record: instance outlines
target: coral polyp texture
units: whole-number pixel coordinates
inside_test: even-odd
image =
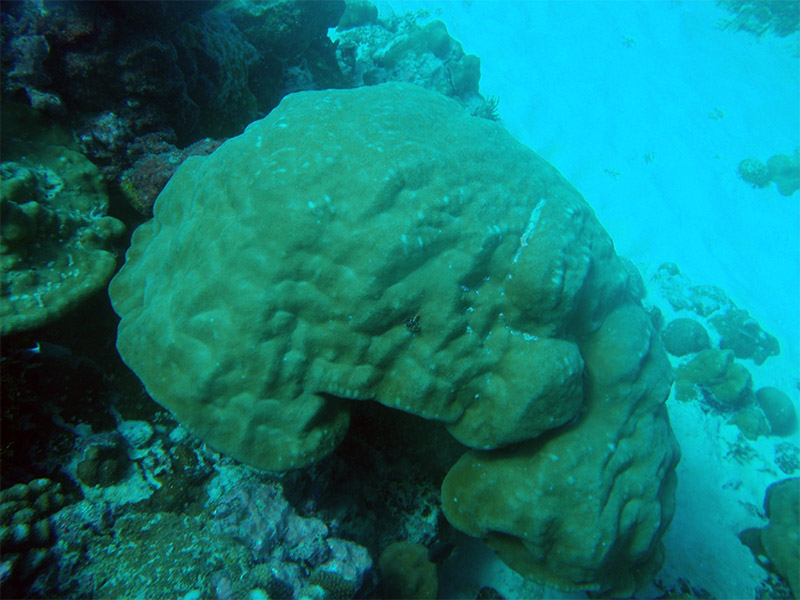
[[[117,349],[154,397],[208,444],[260,469],[281,470],[305,465],[331,452],[346,433],[350,404],[369,400],[444,423],[459,441],[472,449],[446,480],[444,509],[456,526],[476,536],[498,531],[494,544],[513,568],[559,586],[607,592],[627,591],[644,582],[661,563],[661,535],[672,517],[677,450],[663,406],[670,384],[669,363],[645,313],[629,290],[629,273],[614,252],[612,242],[582,197],[555,169],[493,122],[469,116],[454,100],[409,84],[390,83],[372,87],[291,94],[274,111],[206,157],[191,157],[182,164],[154,204],[154,219],[135,231],[126,262],[108,289],[120,317]],[[574,535],[591,520],[596,536]],[[548,511],[562,526],[548,529]]]

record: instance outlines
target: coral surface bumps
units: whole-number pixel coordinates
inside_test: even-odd
[[[124,360],[142,379],[151,395],[210,445],[258,468],[284,469],[305,465],[329,453],[346,433],[349,403],[368,400],[442,422],[459,441],[474,449],[463,460],[480,462],[488,478],[504,479],[503,487],[472,493],[481,486],[459,462],[445,486],[444,510],[457,526],[475,535],[498,530],[502,557],[517,570],[560,586],[625,593],[645,581],[661,563],[661,535],[672,517],[677,449],[663,406],[670,382],[668,361],[643,310],[629,292],[629,274],[586,202],[555,169],[492,122],[470,116],[452,100],[413,85],[392,83],[366,88],[288,95],[274,111],[207,157],[193,157],[184,162],[156,201],[153,220],[136,230],[126,264],[109,286],[113,305],[121,318],[117,346]],[[565,494],[537,510],[536,520],[530,510],[542,494]],[[547,521],[546,509],[563,525],[553,530],[535,523]],[[598,535],[574,536],[590,519]],[[594,494],[582,509],[580,489]],[[502,516],[512,496],[514,514]]]

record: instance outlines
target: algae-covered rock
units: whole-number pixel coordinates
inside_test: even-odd
[[[419,27],[410,29],[407,35],[398,37],[388,46],[375,52],[373,57],[377,66],[390,72],[395,71],[400,67],[419,61],[428,54],[442,62],[442,77],[435,78],[438,82],[436,90],[446,95],[464,98],[477,95],[480,76],[480,60],[477,56],[464,54],[460,43],[450,36],[444,23],[438,19]]]
[[[795,432],[798,424],[795,406],[789,396],[780,390],[772,387],[765,387],[759,389],[756,393],[756,400],[766,416],[773,434],[779,436],[788,436]]]
[[[664,345],[666,350],[672,355],[680,357],[706,349],[710,347],[710,342],[708,334],[702,324],[692,319],[684,318],[679,318],[670,322],[665,329],[662,335]]]
[[[755,188],[764,188],[768,186],[771,181],[770,173],[768,167],[762,160],[754,158],[749,158],[741,161],[738,166],[738,174],[743,180],[749,183]]]
[[[383,50],[376,53],[375,58],[379,65],[389,68],[393,68],[401,61],[412,55],[421,55],[430,53],[441,60],[447,60],[451,58],[463,59],[463,52],[459,43],[450,36],[444,23],[439,20],[434,20],[421,27],[413,29],[405,36],[396,39],[394,43]]]
[[[486,100],[479,94],[480,60],[478,56],[465,53],[460,43],[449,34],[446,25],[440,20],[433,20],[423,24],[423,11],[385,19],[371,19],[373,7],[367,2],[350,2],[335,34],[339,67],[353,87],[383,83],[392,81],[413,83],[456,99],[473,114],[497,120],[497,99]]]
[[[705,397],[702,391],[698,386],[686,380],[676,379],[673,385],[673,395],[676,400],[683,402],[700,401]]]
[[[761,541],[767,556],[778,573],[788,581],[795,596],[800,596],[800,478],[791,478],[774,483],[767,489],[764,506],[766,513],[770,520],[768,525],[761,530]]]
[[[692,285],[688,277],[682,274],[675,263],[664,263],[658,268],[651,281],[659,287],[662,294],[669,302],[676,311],[689,310],[702,317],[706,317],[722,309],[733,307],[733,303],[722,288],[711,285]]]
[[[10,140],[3,148],[4,163],[0,164],[0,335],[28,330],[44,325],[74,308],[89,295],[103,288],[116,268],[116,256],[110,251],[113,240],[124,232],[122,222],[106,215],[108,200],[100,171],[81,154],[59,146]]]
[[[758,365],[763,364],[768,357],[780,354],[780,346],[778,340],[772,335],[764,331],[756,320],[746,310],[733,308],[729,308],[710,317],[709,321],[720,335],[720,349],[731,349],[738,359],[751,359]]]
[[[770,426],[762,410],[755,407],[749,407],[733,415],[729,421],[729,424],[736,425],[747,439],[751,440],[755,440],[759,437],[769,435],[770,431]]]
[[[664,551],[660,540],[674,513],[675,466],[679,458],[678,446],[670,428],[663,402],[670,385],[667,359],[645,313],[634,305],[623,305],[608,317],[602,327],[582,344],[588,382],[584,409],[578,419],[558,432],[526,443],[517,449],[487,452],[469,451],[448,473],[442,487],[443,508],[449,521],[469,534],[483,539],[515,571],[559,588],[600,592],[617,597],[626,597],[650,579],[662,565]]]
[[[752,378],[749,372],[745,367],[734,360],[734,353],[730,350],[720,350],[711,348],[700,352],[686,364],[679,366],[676,370],[676,378],[681,382],[698,386],[707,393],[703,395],[715,408],[725,411],[737,410],[753,402]],[[685,385],[680,389],[686,391]]]
[[[756,158],[749,158],[741,161],[738,167],[738,174],[745,181],[749,183],[755,188],[766,188],[770,183],[774,182],[780,194],[790,196],[800,188],[800,151],[796,151],[793,155],[777,154],[770,157],[766,163]]]
[[[384,598],[406,600],[436,600],[438,591],[438,578],[435,564],[428,560],[428,550],[424,545],[410,542],[395,542],[387,547],[380,555],[378,563],[380,569],[381,586]]]
[[[183,163],[156,201],[153,220],[135,231],[126,263],[108,288],[120,321],[117,346],[123,359],[142,379],[151,395],[208,444],[258,468],[280,470],[307,464],[329,453],[345,433],[351,403],[370,400],[444,424],[459,441],[479,451],[507,447],[524,470],[531,459],[542,472],[537,479],[508,474],[505,496],[526,500],[513,508],[520,524],[539,518],[536,500],[560,481],[551,503],[565,513],[557,531],[530,528],[532,543],[560,545],[562,557],[502,555],[515,569],[566,587],[627,592],[645,583],[661,563],[660,537],[671,519],[677,450],[663,405],[670,384],[669,363],[646,313],[631,294],[637,288],[589,206],[557,171],[491,121],[470,116],[454,101],[411,84],[387,84],[367,88],[298,93],[285,98],[276,110],[207,157],[192,157]],[[497,513],[493,502],[475,503],[467,516],[453,516],[456,526],[472,534]],[[483,485],[476,471],[460,469],[454,479],[477,490]]]

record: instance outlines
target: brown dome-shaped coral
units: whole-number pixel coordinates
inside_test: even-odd
[[[151,394],[212,445],[261,468],[280,469],[304,464],[329,451],[343,434],[347,419],[346,399],[369,399],[448,424],[459,441],[477,448],[497,447],[532,438],[573,418],[581,405],[583,361],[572,336],[595,327],[603,315],[603,302],[625,293],[628,275],[613,254],[611,242],[580,195],[549,165],[494,124],[470,117],[450,100],[412,85],[391,84],[351,91],[297,94],[208,157],[187,159],[155,205],[155,219],[136,230],[125,266],[110,285],[111,299],[122,318],[117,345],[124,359],[142,378]]]
[[[588,569],[577,575],[558,561],[542,567],[559,575],[543,578],[568,587],[627,591],[651,575],[661,558],[660,536],[671,519],[677,451],[663,407],[670,380],[668,361],[642,308],[629,292],[629,275],[592,211],[575,189],[552,167],[493,122],[470,116],[452,100],[410,84],[387,84],[365,88],[288,95],[274,111],[210,155],[186,160],[156,201],[153,220],[136,230],[126,263],[109,287],[120,322],[117,346],[124,360],[142,379],[151,395],[210,445],[261,469],[285,469],[307,464],[330,452],[346,433],[349,403],[370,400],[447,424],[449,431],[481,460],[492,449],[530,454],[546,439],[595,450],[587,468],[571,470],[573,462],[538,457],[531,471],[547,465],[537,482],[574,477],[579,486],[616,486],[612,503],[594,515],[609,525],[597,539],[622,538],[610,554],[598,553]],[[543,574],[532,554],[524,565],[504,555],[511,565],[534,577]],[[598,479],[598,457],[637,468],[612,470]],[[451,510],[454,523],[472,534],[492,518],[485,513],[473,528]],[[589,555],[594,536],[567,546],[579,557]],[[539,493],[528,483],[509,492],[520,496]],[[488,502],[470,509],[475,514],[496,509]],[[523,475],[501,467],[509,483]],[[455,476],[447,493],[459,494]],[[473,485],[462,469],[457,480]]]

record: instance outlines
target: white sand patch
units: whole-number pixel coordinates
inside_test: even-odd
[[[677,470],[679,477],[676,514],[664,540],[667,551],[666,563],[657,578],[668,587],[676,584],[679,578],[687,579],[694,588],[708,590],[715,598],[754,598],[756,588],[767,574],[756,562],[749,549],[738,540],[737,533],[751,527],[762,527],[767,523],[760,515],[766,488],[773,481],[781,478],[771,459],[771,451],[765,456],[760,453],[770,448],[753,448],[755,455],[738,462],[735,456],[739,429],[725,424],[722,418],[705,413],[697,402],[681,402],[670,398],[668,406],[673,428],[681,446],[682,458]]]

